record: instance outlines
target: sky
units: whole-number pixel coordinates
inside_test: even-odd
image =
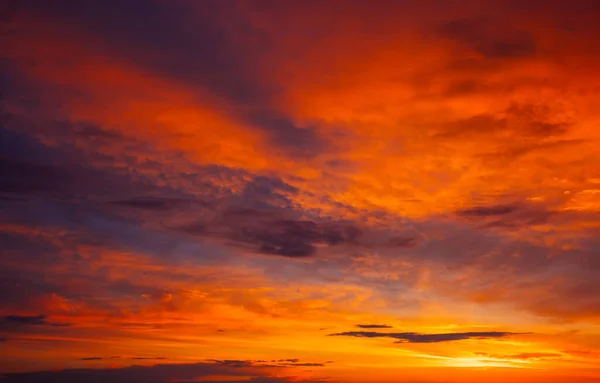
[[[295,383],[589,383],[600,382],[600,28],[598,1],[530,0],[371,0],[119,0],[21,0],[2,3],[0,29],[0,382]]]

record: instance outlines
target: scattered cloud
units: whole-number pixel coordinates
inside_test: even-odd
[[[323,359],[336,358],[336,374],[362,379],[349,366],[372,364],[405,365],[411,350],[392,356],[378,353],[379,341],[360,344],[375,359],[336,348],[341,338],[322,337],[384,338],[397,343],[427,344],[449,358],[468,355],[517,361],[491,363],[543,365],[545,360],[561,359],[556,370],[596,361],[597,326],[600,322],[600,234],[600,197],[598,107],[600,52],[596,4],[587,1],[463,2],[423,1],[343,2],[213,2],[134,0],[116,2],[22,0],[3,27],[0,79],[0,282],[0,371],[46,371],[6,376],[6,381],[211,381],[215,379],[261,383],[297,381],[328,371]],[[388,324],[400,320],[409,329],[437,328],[449,323],[531,331],[527,353],[502,348],[511,342],[457,342],[471,339],[504,340],[522,333],[496,331],[445,333],[399,332]],[[277,358],[299,342],[313,346],[311,360]],[[195,350],[220,360],[179,366]],[[83,365],[93,367],[108,364],[125,367],[113,370],[70,369]],[[439,368],[447,359],[428,358],[426,362]],[[565,334],[564,326],[584,330]],[[475,348],[495,344],[503,350]],[[166,365],[128,367],[134,363]]]
[[[387,329],[392,328],[394,327],[389,325],[373,324],[357,324],[356,327],[366,329]]]
[[[522,333],[500,332],[474,332],[452,333],[424,334],[411,332],[401,333],[388,333],[361,331],[351,331],[345,332],[331,334],[328,336],[343,336],[363,338],[387,338],[398,339],[397,343],[434,343],[474,339],[494,339],[503,338],[515,335],[522,335]]]

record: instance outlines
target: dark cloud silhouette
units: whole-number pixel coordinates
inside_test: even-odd
[[[562,110],[557,110],[548,105],[540,105],[525,103],[518,103],[514,102],[505,111],[509,121],[521,122],[518,126],[519,130],[518,133],[523,136],[541,138],[547,138],[561,135],[567,132],[570,126],[570,121],[562,119],[556,120],[556,112],[562,112]]]
[[[457,211],[459,215],[467,217],[479,217],[500,216],[509,214],[514,212],[519,208],[514,205],[496,205],[492,206],[487,206],[475,207]]]
[[[66,122],[47,122],[29,121],[27,116],[18,115],[13,119],[20,123],[10,129],[0,127],[0,189],[0,193],[12,200],[42,196],[65,200],[70,200],[82,196],[101,196],[108,199],[116,191],[129,193],[141,189],[157,189],[149,185],[134,186],[129,174],[110,167],[97,166],[96,160],[106,161],[100,154],[86,153],[76,147],[75,142],[89,140],[95,142],[95,138],[86,136],[72,141],[66,140],[58,146],[43,143],[44,135],[32,129],[29,134],[20,125],[32,125],[39,124],[46,128],[43,132],[53,131],[56,136],[78,137],[82,128],[100,130],[99,128],[84,126]],[[23,129],[22,133],[13,129]]]
[[[522,58],[534,56],[537,52],[536,42],[531,34],[524,30],[516,30],[505,27],[501,28],[485,20],[462,19],[450,21],[446,23],[439,29],[439,33],[443,36],[471,49],[488,59],[509,59]]]
[[[223,360],[215,360],[206,362],[186,364],[159,364],[148,366],[132,366],[121,368],[92,369],[88,368],[53,371],[43,371],[19,373],[7,373],[0,378],[0,382],[13,383],[102,383],[106,382],[121,383],[139,382],[144,383],[191,382],[203,382],[202,378],[216,375],[229,377],[228,382],[277,383],[295,382],[300,383],[309,383],[326,382],[322,379],[314,380],[300,380],[292,378],[272,377],[268,372],[274,368],[307,367],[321,367],[326,363],[303,363],[296,359],[282,359],[276,364],[268,364],[263,361]],[[102,360],[103,358],[90,357],[81,360]],[[212,381],[206,379],[206,383]]]
[[[204,201],[196,200],[190,200],[174,198],[158,197],[139,197],[128,199],[111,201],[108,203],[115,205],[148,210],[168,210],[172,208],[182,207],[193,204],[204,206],[208,205]]]
[[[120,356],[111,356],[109,357],[87,357],[81,358],[78,360],[85,361],[89,361],[106,360],[112,360],[119,359],[122,357]]]
[[[357,324],[356,327],[366,329],[386,329],[393,328],[393,326],[388,325],[370,324]]]
[[[388,245],[394,247],[407,248],[411,248],[417,246],[418,242],[418,239],[414,237],[393,237],[388,241]]]
[[[428,334],[422,334],[413,332],[397,333],[386,333],[362,331],[352,331],[348,332],[344,332],[332,334],[328,336],[346,336],[364,338],[387,338],[398,339],[397,343],[433,343],[464,340],[467,339],[481,339],[502,338],[514,335],[521,335],[521,333],[501,332],[474,332],[452,333]]]
[[[560,219],[561,214],[565,217],[565,213],[554,211],[551,207],[540,203],[536,204],[503,204],[483,206],[477,206],[457,211],[456,214],[460,217],[468,219],[476,223],[480,223],[479,228],[488,229],[519,230],[517,229],[522,228],[538,225],[548,224],[555,219]]]
[[[132,366],[124,368],[96,369],[72,369],[57,371],[45,371],[25,373],[5,374],[2,382],[11,383],[77,383],[81,382],[96,383],[108,382],[117,383],[139,382],[144,383],[166,383],[174,380],[181,381],[193,381],[199,377],[212,375],[246,376],[250,371],[232,369],[220,364],[208,363],[197,363],[195,364],[162,364],[150,366]],[[256,377],[261,377],[257,372]]]
[[[279,377],[253,377],[253,378],[241,380],[228,380],[227,383],[293,383],[326,383],[329,381],[324,379],[314,380],[298,380],[297,378]],[[211,381],[203,381],[195,380],[193,381],[184,381],[179,383],[218,383],[213,380]]]
[[[154,210],[164,210],[169,208],[168,201],[163,198],[133,198],[133,199],[113,201],[109,202],[111,204],[129,207],[136,208]]]
[[[271,377],[266,367],[278,367],[282,368],[297,367],[314,367],[321,364],[313,363],[292,363],[269,366],[257,361],[225,360],[216,360],[212,361],[189,364],[159,364],[148,366],[140,366],[136,365],[122,368],[91,369],[71,369],[55,371],[46,371],[19,373],[5,373],[0,381],[8,383],[76,383],[84,382],[91,383],[102,383],[106,382],[121,383],[139,382],[144,383],[165,383],[174,381],[183,382],[202,382],[201,378],[216,375],[229,377],[228,381],[235,381],[238,376],[240,382],[265,383],[283,383],[287,382],[308,383],[324,382],[324,380],[300,380],[288,378]]]
[[[210,360],[211,362],[222,365],[234,368],[257,367],[268,367],[272,368],[293,367],[324,367],[326,364],[333,363],[331,360],[325,363],[303,362],[296,358],[291,359],[283,359],[267,361],[265,360]]]
[[[272,112],[262,111],[257,113],[253,113],[249,118],[250,122],[264,130],[270,135],[272,144],[276,147],[280,147],[289,154],[300,157],[313,157],[321,152],[331,144],[318,136],[315,130],[310,127],[299,127],[290,119]]]
[[[62,323],[48,322],[46,319],[47,315],[40,314],[40,315],[27,316],[15,315],[9,315],[4,317],[6,322],[18,325],[38,325],[47,326],[62,327],[71,326],[71,323]]]
[[[167,358],[163,356],[160,356],[156,357],[132,357],[131,360],[166,360]]]
[[[503,111],[502,115],[481,113],[464,119],[453,120],[439,126],[434,138],[443,141],[482,139],[496,136],[500,142],[510,137],[515,139],[507,150],[502,150],[485,154],[489,157],[494,156],[512,160],[530,152],[542,150],[549,150],[568,144],[581,144],[579,140],[568,140],[548,141],[549,138],[559,138],[569,130],[573,121],[566,117],[561,117],[557,120],[557,115],[561,116],[565,114],[564,107],[559,106],[537,105],[529,103],[512,103]],[[450,96],[464,93],[480,91],[483,85],[473,83],[469,81],[452,85],[448,91]]]
[[[292,257],[305,257],[315,255],[318,245],[327,245],[332,246],[355,241],[362,234],[359,229],[349,224],[334,222],[319,222],[307,220],[299,220],[283,218],[280,213],[269,211],[263,211],[248,209],[236,209],[225,211],[220,218],[208,223],[198,222],[179,227],[178,230],[188,234],[203,236],[214,236],[223,238],[235,245],[249,247],[259,253]]]
[[[292,205],[288,195],[293,195],[297,193],[298,189],[276,177],[254,176],[251,181],[245,184],[241,193],[240,198],[244,204],[244,207],[248,209],[275,209],[279,207],[287,207]],[[228,212],[234,214],[242,214],[241,210],[236,211],[235,210]]]
[[[94,36],[100,37],[109,43],[113,53],[133,61],[158,74],[191,84],[208,86],[212,92],[231,101],[242,102],[265,97],[271,91],[256,77],[257,65],[254,59],[261,52],[239,44],[229,36],[234,32],[256,35],[259,43],[264,41],[251,26],[220,2],[211,2],[202,6],[202,12],[194,12],[194,7],[183,3],[173,4],[155,0],[126,0],[115,6],[89,1],[58,0],[51,5],[35,0],[25,0],[27,12],[53,17]],[[238,64],[244,59],[245,65]],[[138,18],[143,14],[143,21]],[[194,29],[189,28],[191,22]]]
[[[69,180],[69,176],[54,167],[34,163],[11,158],[0,158],[0,192],[20,194],[28,194],[36,192],[42,192],[51,193],[60,191],[63,184]]]

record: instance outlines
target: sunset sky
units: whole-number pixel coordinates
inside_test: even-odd
[[[19,0],[0,3],[0,382],[178,383],[587,383],[600,382],[600,2],[596,0],[360,0]]]

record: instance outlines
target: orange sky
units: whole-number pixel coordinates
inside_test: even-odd
[[[464,382],[600,382],[600,72],[600,8],[596,2],[532,1],[261,1],[126,0],[118,2],[24,0],[8,10],[1,40],[0,225],[0,382],[227,382],[272,383],[297,382],[447,383]]]

